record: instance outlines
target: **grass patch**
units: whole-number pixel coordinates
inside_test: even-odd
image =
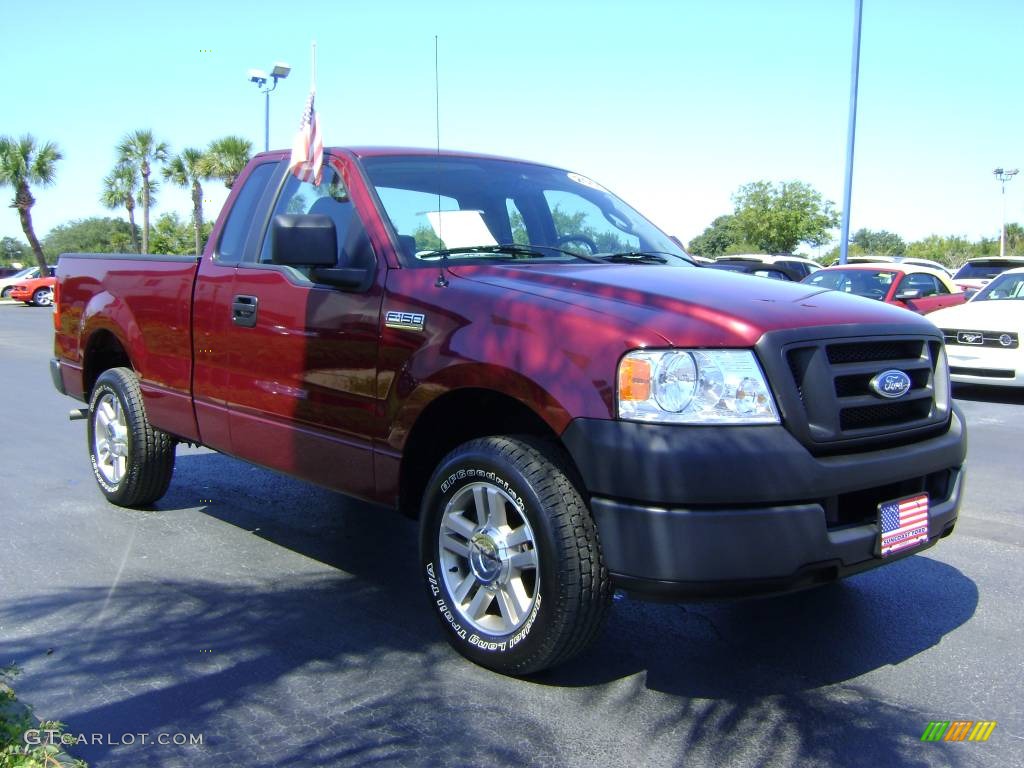
[[[37,721],[29,709],[18,701],[11,684],[19,672],[15,665],[0,668],[0,768],[87,768],[85,761],[70,758],[60,747],[60,737],[63,733],[64,724],[56,721]],[[30,731],[39,738],[32,738],[30,744],[25,738]]]

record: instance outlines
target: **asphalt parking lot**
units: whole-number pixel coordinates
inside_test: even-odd
[[[565,667],[525,681],[501,677],[464,662],[443,641],[416,579],[414,522],[201,449],[181,449],[172,488],[155,512],[130,511],[106,504],[92,479],[85,448],[85,423],[67,421],[72,402],[53,391],[47,368],[52,336],[51,311],[0,303],[0,454],[3,545],[0,549],[0,666],[15,661],[23,670],[16,689],[41,717],[60,720],[92,743],[73,752],[98,766],[531,765],[832,766],[836,765],[1019,766],[1024,763],[1023,581],[1024,395],[957,390],[970,429],[969,478],[958,530],[927,553],[813,592],[743,603],[667,605],[618,599],[609,626],[594,648]],[[987,743],[921,743],[922,732],[932,720],[998,721]],[[202,738],[202,744],[154,744],[177,734]]]

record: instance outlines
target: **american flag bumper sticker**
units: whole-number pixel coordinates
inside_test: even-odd
[[[913,547],[928,540],[929,525],[928,520],[929,499],[928,494],[923,493],[901,499],[885,502],[879,505],[880,553],[882,557]]]

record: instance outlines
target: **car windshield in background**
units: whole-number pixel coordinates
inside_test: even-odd
[[[995,263],[985,262],[967,262],[956,273],[954,279],[991,279],[1016,265],[996,262]]]
[[[970,301],[1007,300],[1024,300],[1024,274],[1020,273],[1004,274],[997,277],[973,297]]]
[[[854,269],[842,270],[825,269],[815,272],[801,282],[817,287],[847,292],[857,295],[880,300],[886,296],[897,273],[887,270]]]
[[[693,265],[683,250],[643,216],[595,182],[578,174],[550,167],[497,159],[453,156],[405,155],[366,157],[361,161],[401,244],[403,261],[411,266],[435,263],[439,258],[536,262],[608,261],[614,263]]]

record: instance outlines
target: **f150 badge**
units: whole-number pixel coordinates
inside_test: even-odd
[[[421,313],[414,313],[394,311],[387,311],[385,317],[385,326],[389,328],[402,330],[423,331],[425,326],[425,315]]]
[[[871,390],[881,397],[892,399],[901,397],[910,391],[912,383],[910,378],[904,371],[893,369],[881,372],[871,379],[869,383]]]

